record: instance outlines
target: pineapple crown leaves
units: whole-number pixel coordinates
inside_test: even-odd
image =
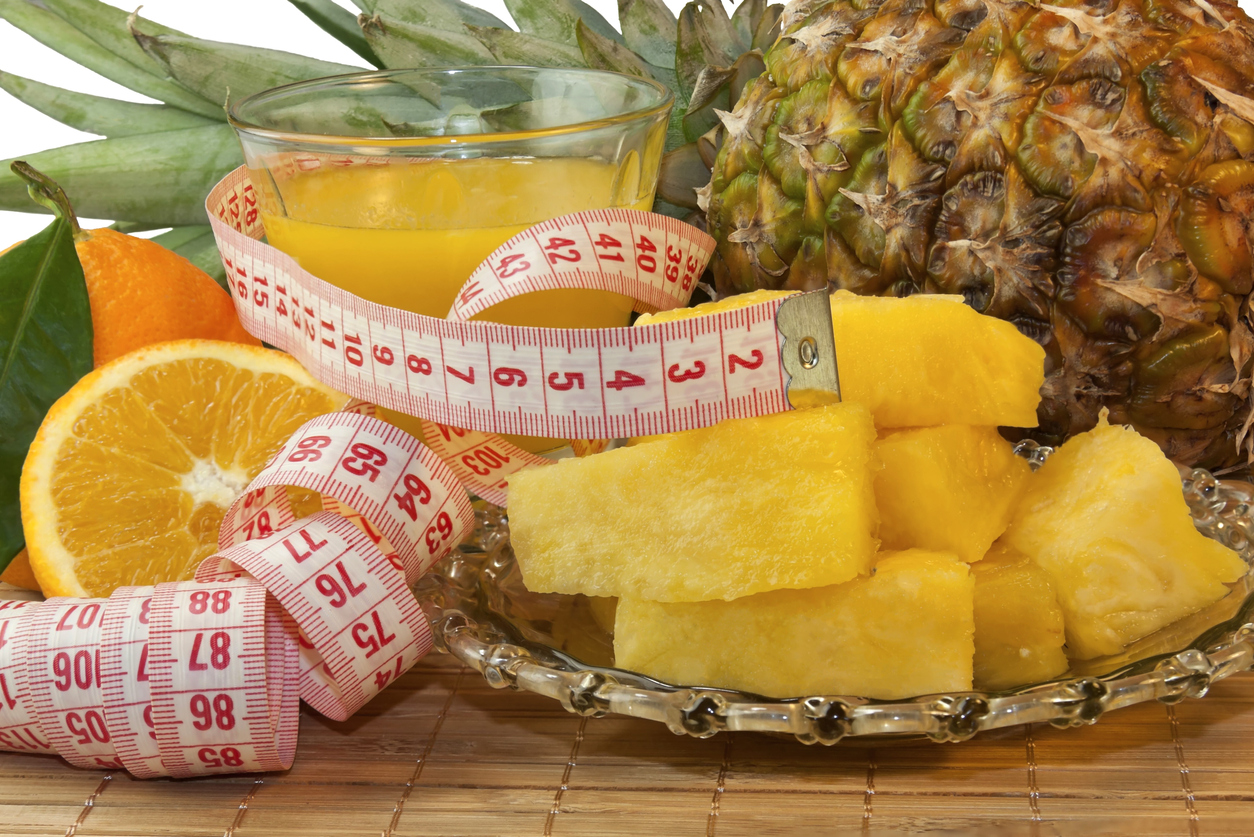
[[[226,126],[222,102],[281,84],[361,69],[285,52],[203,40],[124,11],[99,0],[0,0],[0,17],[73,61],[162,104],[144,105],[81,94],[0,72],[0,88],[57,120],[107,138],[28,156],[51,171],[78,195],[92,195],[89,214],[147,226],[203,224],[203,189],[240,162]],[[491,14],[460,0],[353,0],[362,14],[356,17],[330,0],[288,0],[292,6],[375,68],[520,63],[605,69],[653,78],[676,92],[676,104],[668,131],[663,193],[677,203],[661,200],[655,208],[681,218],[697,206],[695,189],[708,180],[718,109],[730,111],[745,84],[763,70],[759,50],[774,42],[784,8],[764,0],[743,0],[730,15],[719,0],[693,0],[676,18],[660,0],[619,0],[620,32],[582,0],[505,0],[518,31]],[[0,174],[0,209],[31,211],[29,201]],[[160,178],[143,176],[150,154],[159,158]],[[701,139],[700,153],[673,151]],[[414,125],[384,126],[400,133],[412,132]],[[166,194],[151,194],[159,181]]]

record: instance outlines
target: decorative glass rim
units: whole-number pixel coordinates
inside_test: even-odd
[[[236,131],[290,143],[333,146],[374,146],[384,148],[411,148],[489,144],[499,142],[514,142],[573,135],[653,117],[668,110],[674,104],[674,93],[666,86],[652,79],[605,70],[578,68],[551,68],[523,65],[476,65],[472,66],[378,70],[348,73],[294,82],[254,93],[228,105],[227,120]],[[300,132],[268,127],[246,116],[250,109],[272,105],[291,95],[372,85],[402,78],[469,75],[501,76],[542,73],[616,80],[659,94],[656,99],[641,107],[600,118],[540,128],[432,136],[358,136]]]
[[[979,732],[1044,722],[1062,728],[1093,724],[1107,711],[1153,700],[1168,703],[1205,695],[1213,683],[1254,666],[1254,567],[1223,600],[1133,644],[1121,654],[1102,660],[1077,662],[1068,673],[1052,681],[1001,691],[966,691],[897,700],[828,695],[775,699],[735,690],[670,684],[610,666],[591,665],[530,635],[504,614],[497,580],[516,569],[503,510],[480,503],[475,534],[416,584],[414,590],[432,622],[436,645],[480,673],[492,687],[521,689],[552,698],[573,714],[595,717],[616,714],[658,721],[675,733],[704,738],[722,731],[752,731],[787,735],[803,743],[834,744],[849,737],[879,740],[927,738],[938,742],[965,741]],[[1254,561],[1254,484],[1219,480],[1199,468],[1183,478],[1184,492],[1199,531],[1237,550],[1248,563]],[[1015,450],[1037,467],[1051,451],[1027,441]]]

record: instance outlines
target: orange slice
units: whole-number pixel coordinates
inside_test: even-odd
[[[309,418],[343,408],[347,398],[315,381],[290,355],[262,348],[208,340],[182,340],[146,347],[104,365],[83,378],[50,409],[30,449],[21,478],[22,517],[33,573],[47,596],[107,596],[118,586],[189,579],[201,560],[216,551],[218,528],[227,508],[294,431]]]

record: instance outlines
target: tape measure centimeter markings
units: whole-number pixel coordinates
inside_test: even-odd
[[[297,527],[237,546],[200,566],[198,577],[207,579],[225,571],[228,563],[244,570],[265,585],[287,612],[299,622],[306,643],[301,668],[301,698],[333,720],[345,720],[428,651],[433,643],[429,624],[398,570],[368,536],[345,517],[326,511],[305,519]],[[310,676],[320,670],[326,677]]]
[[[118,587],[106,602],[101,632],[100,677],[107,725],[117,755],[127,770],[138,778],[154,778],[164,775],[152,709],[149,672],[149,628],[154,588],[150,586]]]
[[[106,599],[83,599],[55,597],[46,600],[31,615],[27,668],[31,700],[42,728],[55,748],[67,761],[78,767],[115,769],[123,766],[115,751],[106,721],[103,696],[100,686],[100,640]]]
[[[267,653],[267,590],[254,579],[219,580],[212,585],[186,581],[159,585],[153,596],[150,643],[151,701],[162,765],[169,775],[180,778],[226,772],[279,770],[287,768],[278,746],[279,719],[271,704],[281,702],[284,678],[288,676],[282,646]]]
[[[710,256],[713,240],[690,225],[655,213],[626,209],[593,210],[540,223],[503,244],[476,269],[456,297],[448,318],[466,320],[513,296],[543,290],[577,287],[609,291],[635,297],[637,310],[661,310],[685,306]]]
[[[0,601],[0,749],[33,753],[55,753],[56,749],[43,730],[31,699],[27,666],[31,616],[41,603],[22,601]]]
[[[306,273],[292,258],[230,226],[229,198],[252,191],[242,168],[228,176],[209,196],[210,219],[229,271],[237,310],[247,330],[295,355],[318,379],[351,395],[430,421],[487,432],[571,438],[612,438],[692,429],[728,418],[776,412],[789,408],[775,316],[782,299],[704,317],[634,328],[582,330],[542,329],[426,317],[370,303]],[[538,261],[539,238],[525,233],[500,248],[486,266],[496,271],[511,254]],[[574,223],[588,231],[569,233],[588,244],[597,233],[598,213],[591,211],[551,222],[563,231]],[[700,251],[702,268],[712,249],[712,240],[691,229],[682,252],[670,245],[684,262]],[[507,286],[516,294],[557,280],[548,265],[546,274]],[[605,276],[581,271],[574,276],[592,286]],[[648,295],[652,286],[637,275],[635,296]],[[241,226],[259,237],[261,230],[255,223]],[[486,283],[485,267],[475,274]]]
[[[337,413],[315,418],[294,432],[264,471],[226,513],[219,545],[221,549],[240,541],[239,531],[248,524],[244,513],[256,488],[294,486],[313,490],[343,503],[370,521],[399,555],[405,578],[412,583],[437,560],[447,554],[473,526],[473,511],[463,486],[436,453],[399,429],[371,416]]]

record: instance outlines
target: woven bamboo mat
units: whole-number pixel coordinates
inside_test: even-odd
[[[956,745],[823,748],[743,732],[701,741],[673,735],[658,724],[628,718],[582,719],[533,694],[495,690],[450,657],[434,653],[347,723],[334,723],[305,711],[295,766],[285,773],[206,780],[148,781],[73,769],[57,758],[0,753],[0,835],[328,835],[718,835],[724,837],[783,835],[929,833],[965,835],[1251,835],[1254,828],[1254,674],[1242,674],[1216,685],[1208,697],[1169,707],[1154,703],[1112,713],[1095,726],[1078,729],[1019,728]]]

